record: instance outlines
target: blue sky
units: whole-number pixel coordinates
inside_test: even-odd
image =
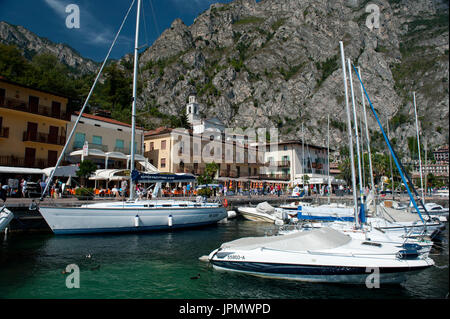
[[[133,0],[0,0],[0,20],[16,25],[21,25],[38,35],[57,43],[66,43],[76,50],[84,57],[99,61],[103,60],[116,33],[130,5]],[[191,25],[196,17],[213,3],[227,3],[231,0],[142,0],[142,9],[145,19],[141,18],[140,45],[150,44],[177,18],[181,18],[186,25]],[[136,14],[136,3],[126,23],[119,39],[112,53],[110,58],[118,58],[133,51]],[[69,4],[77,4],[80,10],[80,29],[70,29],[66,27],[66,18],[69,14],[64,11]]]

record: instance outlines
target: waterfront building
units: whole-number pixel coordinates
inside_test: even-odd
[[[264,144],[265,150],[265,161],[270,164],[264,168],[265,179],[287,181],[292,185],[296,184],[309,185],[328,185],[328,154],[327,147],[320,146],[304,143],[300,140],[290,140]],[[342,184],[344,182],[336,178],[330,169],[331,181],[332,184]]]
[[[125,169],[129,167],[129,162],[131,150],[131,125],[115,120],[110,117],[84,113],[81,118],[71,141],[66,151],[66,161],[70,163],[78,163],[87,158],[93,161],[97,165],[99,169]],[[136,157],[136,162],[141,164],[140,169],[144,169],[146,159],[143,156],[144,129],[136,127],[134,144]],[[71,132],[77,119],[79,112],[71,116],[71,120],[67,125],[67,132]]]
[[[436,162],[444,162],[448,163],[449,161],[449,146],[447,145],[437,149],[433,152],[434,158]]]
[[[70,112],[67,107],[68,98],[54,93],[19,84],[4,78],[0,76],[0,166],[12,167],[41,168],[54,167],[66,141],[67,129],[66,125],[70,119]]]
[[[214,135],[211,131],[207,131],[200,135],[194,134],[192,130],[179,130],[163,127],[161,127],[145,133],[144,143],[145,155],[150,164],[154,165],[160,172],[185,173],[190,173],[198,176],[204,174],[206,165],[213,162],[217,164],[219,168],[215,179],[229,186],[237,183],[238,186],[245,184],[246,188],[250,187],[250,182],[261,182],[260,177],[260,169],[264,164],[257,161],[256,155],[257,149],[239,142],[227,141],[222,133],[218,132]]]

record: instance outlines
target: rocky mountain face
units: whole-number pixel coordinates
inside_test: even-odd
[[[49,40],[38,36],[32,32],[21,26],[16,26],[0,20],[0,43],[9,45],[11,44],[15,45],[22,51],[25,58],[30,59],[35,55],[45,53],[51,54],[57,57],[59,61],[70,67],[74,72],[83,74],[86,73],[97,72],[99,66],[96,62],[82,57],[81,55],[72,48],[64,44],[60,43],[56,44]]]
[[[303,136],[301,128],[303,122],[305,139],[319,145],[327,145],[327,119],[330,115],[330,130],[331,148],[338,149],[347,146],[347,120],[339,41],[343,41],[347,58],[360,67],[364,85],[385,129],[389,126],[391,139],[397,150],[408,156],[414,152],[415,124],[413,101],[413,90],[416,94],[422,145],[427,140],[429,150],[448,142],[449,136],[449,50],[448,0],[267,0],[236,0],[228,4],[215,4],[197,17],[192,25],[186,26],[179,18],[140,56],[138,113],[140,122],[154,128],[163,123],[162,119],[183,114],[190,94],[195,92],[201,104],[200,113],[206,117],[217,117],[229,127],[250,128],[277,127],[282,139],[297,139]],[[0,22],[0,43],[17,44],[28,58],[37,53],[47,52],[56,55],[62,62],[82,72],[96,72],[97,64],[86,59],[64,44],[55,44],[32,33],[22,27]],[[372,149],[385,151],[386,147],[378,126],[366,100]],[[379,28],[367,28],[369,13],[365,11],[371,3],[379,9]],[[131,77],[133,56],[128,54],[116,64]],[[357,77],[353,72],[356,105],[361,115],[361,92]]]
[[[324,146],[327,138],[327,118],[330,114],[331,145],[336,149],[347,144],[347,123],[339,41],[343,41],[347,58],[360,67],[363,81],[370,98],[386,130],[389,121],[391,139],[400,151],[408,153],[408,140],[415,137],[415,122],[412,95],[415,90],[422,140],[427,140],[429,149],[448,142],[449,97],[448,92],[448,1],[434,0],[377,0],[373,1],[351,0],[260,0],[237,0],[228,4],[215,4],[197,17],[190,27],[178,19],[140,56],[140,78],[142,82],[142,95],[138,106],[143,110],[156,108],[159,112],[175,115],[183,113],[189,94],[195,92],[202,105],[201,114],[208,117],[217,117],[230,127],[277,127],[283,139],[302,138],[301,123],[305,128],[305,139]],[[383,151],[386,147],[374,117],[367,107],[373,148]],[[369,14],[365,9],[370,3],[379,7],[379,28],[369,29],[366,24]],[[353,74],[356,104],[361,115],[361,92],[357,77]]]

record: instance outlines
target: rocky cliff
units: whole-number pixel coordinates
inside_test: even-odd
[[[16,26],[0,20],[0,43],[9,45],[11,44],[15,45],[22,51],[24,56],[28,59],[32,59],[33,55],[46,53],[51,54],[57,57],[59,61],[70,67],[74,72],[83,74],[88,73],[97,72],[99,67],[97,63],[89,59],[84,58],[72,48],[67,45],[60,43],[55,43],[45,38],[41,37],[21,26]]]
[[[305,138],[323,146],[326,140],[327,115],[331,117],[331,140],[336,149],[346,144],[346,116],[339,41],[344,41],[346,55],[356,65],[360,66],[363,80],[372,102],[385,125],[389,121],[392,140],[405,153],[408,149],[408,137],[415,137],[415,121],[411,93],[415,90],[422,134],[427,138],[429,148],[448,142],[448,115],[449,110],[448,89],[448,1],[428,0],[379,0],[375,1],[341,0],[332,1],[324,0],[236,0],[229,4],[215,4],[197,17],[190,27],[178,19],[140,57],[140,77],[143,81],[142,99],[139,105],[142,109],[157,108],[161,113],[178,114],[183,112],[189,94],[195,91],[202,104],[201,113],[209,117],[217,117],[231,127],[278,127],[284,138],[301,138],[301,122],[306,129]],[[371,2],[380,8],[380,28],[369,29],[366,24],[367,17],[366,8]],[[373,116],[369,113],[369,123],[374,147],[384,151],[384,144]],[[356,76],[353,75],[356,98],[359,107],[361,96]]]
[[[415,120],[411,94],[416,93],[422,142],[427,140],[429,149],[448,143],[449,92],[448,88],[449,54],[448,0],[260,0],[236,0],[228,4],[213,4],[187,27],[179,18],[140,56],[140,97],[138,101],[140,123],[153,127],[161,125],[161,118],[183,114],[189,93],[195,92],[202,105],[200,112],[207,117],[217,117],[230,127],[277,127],[283,139],[302,138],[301,125],[305,126],[305,139],[320,145],[325,145],[328,114],[331,121],[331,146],[336,149],[347,145],[345,98],[338,41],[344,41],[346,55],[355,65],[360,66],[363,80],[371,100],[386,129],[388,122],[392,141],[402,153],[409,155],[415,133]],[[28,57],[43,52],[54,54],[64,63],[82,72],[94,72],[97,66],[63,44],[54,44],[21,27],[0,22],[0,42],[17,44]],[[368,109],[372,146],[380,151],[387,149],[375,119]],[[370,29],[365,25],[370,13],[365,12],[369,4],[375,4],[379,9],[379,27]],[[127,55],[117,64],[131,76],[132,55]],[[360,109],[361,93],[355,74],[353,74],[356,102]]]

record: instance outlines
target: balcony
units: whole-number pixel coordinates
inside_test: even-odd
[[[290,180],[290,175],[276,174],[273,175],[269,174],[259,174],[259,179],[266,180],[273,180],[286,181]]]
[[[290,167],[291,164],[289,160],[284,160],[282,161],[277,161],[276,164],[278,167]]]
[[[58,136],[52,135],[45,133],[35,133],[27,131],[24,131],[23,136],[23,140],[24,142],[28,141],[33,142],[43,143],[63,146],[64,145],[66,140],[64,136]]]
[[[100,150],[104,152],[108,152],[108,146],[106,145],[90,143],[88,143],[89,150],[90,149],[95,149]],[[84,145],[84,142],[74,142],[73,147],[73,151],[80,150],[82,150]]]
[[[0,156],[0,166],[22,167],[34,168],[38,168],[42,169],[47,167],[51,167],[55,165],[57,163],[51,163],[46,159],[26,159],[22,157],[8,156]]]
[[[9,136],[9,127],[1,127],[0,130],[0,138],[8,138]]]
[[[70,113],[65,112],[61,111],[57,112],[53,111],[51,107],[39,105],[36,107],[30,107],[29,103],[25,101],[16,99],[6,98],[1,100],[0,101],[0,107],[31,113],[40,115],[54,118],[59,119],[66,121],[70,121]]]

